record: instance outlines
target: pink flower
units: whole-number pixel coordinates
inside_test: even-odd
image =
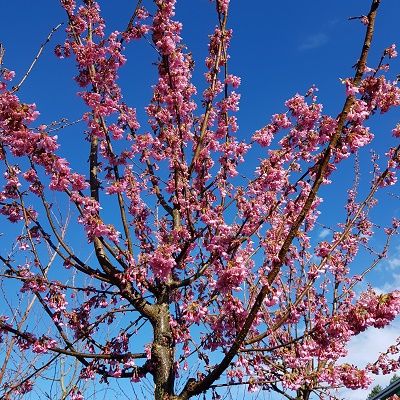
[[[351,80],[351,79],[348,78],[340,81],[346,85],[346,95],[349,96],[353,96],[358,93],[359,93],[359,88],[356,86],[354,86]]]
[[[230,1],[231,0],[216,0],[218,4],[218,7],[221,13],[226,13],[228,10],[229,5]]]
[[[41,354],[47,353],[49,349],[56,346],[56,341],[51,339],[43,338],[39,340],[37,340],[35,341],[32,347],[32,350],[34,353]]]
[[[32,392],[33,386],[34,386],[32,381],[28,380],[26,381],[24,381],[20,384],[18,386],[16,390],[17,393],[22,395],[30,392],[31,390]]]
[[[362,24],[367,25],[369,24],[369,19],[368,17],[364,15],[364,16],[361,17],[360,20],[362,23]]]
[[[291,123],[286,114],[274,114],[272,117],[272,123],[279,129],[285,129],[290,127],[291,125]]]
[[[397,124],[395,128],[392,131],[393,136],[399,138],[400,138],[400,124]]]
[[[74,391],[73,389],[73,393],[72,391],[70,395],[70,400],[84,400],[84,398],[82,394],[79,390],[75,389]]]
[[[4,71],[3,69],[3,76],[4,80],[9,81],[11,81],[15,76],[15,72],[10,70],[5,69]]]
[[[259,143],[261,146],[266,147],[270,145],[276,132],[278,131],[278,129],[275,125],[269,124],[261,129],[255,132],[255,133],[252,138],[255,142]]]
[[[231,85],[235,88],[237,88],[239,87],[241,82],[241,78],[231,74],[229,74],[225,80],[225,83],[229,85]]]
[[[385,49],[384,53],[386,56],[387,54],[390,59],[393,58],[397,57],[396,45],[394,44],[391,45],[391,46]]]
[[[57,136],[53,136],[53,137],[46,135],[48,134],[43,134],[40,139],[37,143],[37,149],[42,150],[46,152],[54,152],[59,146],[57,143]]]

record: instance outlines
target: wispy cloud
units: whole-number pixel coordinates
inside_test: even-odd
[[[393,273],[391,277],[383,286],[379,287],[374,287],[374,290],[379,293],[386,293],[391,292],[395,290],[399,290],[400,288],[400,274]]]
[[[330,235],[331,231],[329,229],[323,228],[325,229],[322,229],[318,235],[319,238],[322,239],[323,239]]]
[[[398,269],[396,268],[400,267],[400,256],[398,255],[391,257],[387,260],[389,268],[393,270],[394,269]]]
[[[318,34],[311,35],[305,38],[305,40],[300,44],[298,48],[300,51],[304,51],[318,48],[324,45],[328,42],[329,38],[328,37],[325,33],[316,33]]]

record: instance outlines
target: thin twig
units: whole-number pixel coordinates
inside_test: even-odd
[[[2,43],[0,43],[0,69],[3,63],[3,60],[5,52],[5,49]]]
[[[27,71],[24,75],[20,82],[17,85],[13,87],[11,92],[14,93],[18,91],[26,79],[27,79],[36,63],[39,59],[46,45],[51,39],[51,38],[56,31],[63,25],[63,23],[59,23],[58,25],[54,27],[40,47],[38,52],[35,57]],[[0,58],[1,56],[1,49],[0,51]]]

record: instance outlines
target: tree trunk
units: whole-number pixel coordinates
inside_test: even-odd
[[[164,303],[157,306],[158,312],[154,323],[153,321],[154,339],[151,352],[153,364],[153,375],[155,386],[155,400],[171,400],[174,396],[174,379],[175,375],[174,368],[174,353],[175,347],[170,326],[170,315],[168,305]]]
[[[300,389],[297,391],[296,400],[309,400],[311,393],[312,392],[308,389]]]

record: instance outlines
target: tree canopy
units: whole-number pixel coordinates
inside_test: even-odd
[[[22,88],[28,84],[33,69],[47,67],[36,63],[59,25],[50,34],[25,75],[17,79],[1,47],[0,120],[0,159],[4,174],[0,184],[0,206],[4,234],[0,254],[3,295],[5,300],[0,316],[1,351],[4,356],[0,376],[1,397],[12,399],[35,390],[35,383],[51,380],[60,382],[62,399],[83,400],[90,379],[97,385],[128,380],[144,397],[159,400],[186,400],[208,392],[215,399],[226,386],[244,385],[251,391],[262,389],[290,399],[335,398],[339,388],[368,388],[374,374],[395,372],[398,368],[399,341],[363,368],[344,361],[350,340],[371,327],[384,329],[400,313],[400,291],[383,293],[365,284],[365,276],[386,257],[391,240],[398,234],[400,220],[395,217],[379,222],[376,209],[391,214],[390,203],[397,199],[400,124],[394,122],[383,145],[375,139],[370,123],[400,105],[398,78],[389,68],[397,54],[395,45],[384,47],[378,60],[368,58],[382,1],[372,0],[368,11],[348,22],[362,25],[365,34],[354,60],[354,75],[342,78],[343,96],[335,115],[325,114],[315,86],[288,99],[259,129],[249,134],[240,131],[238,117],[241,79],[228,68],[233,31],[229,28],[229,0],[215,0],[209,6],[215,17],[215,29],[210,33],[201,92],[192,75],[200,68],[182,38],[182,25],[175,16],[176,0],[138,1],[120,32],[110,30],[96,1],[60,0],[66,16],[65,40],[54,48],[57,57],[72,59],[76,67],[75,84],[82,112],[75,121],[61,119],[43,124],[35,103],[24,100]],[[144,113],[128,102],[118,76],[135,43],[143,41],[155,51],[151,60],[134,59],[137,64],[147,61],[155,77]],[[332,212],[327,225],[319,221],[324,195],[336,205],[343,205],[342,214]],[[59,136],[68,131],[73,149],[69,158]],[[341,177],[352,173],[349,186]]]

